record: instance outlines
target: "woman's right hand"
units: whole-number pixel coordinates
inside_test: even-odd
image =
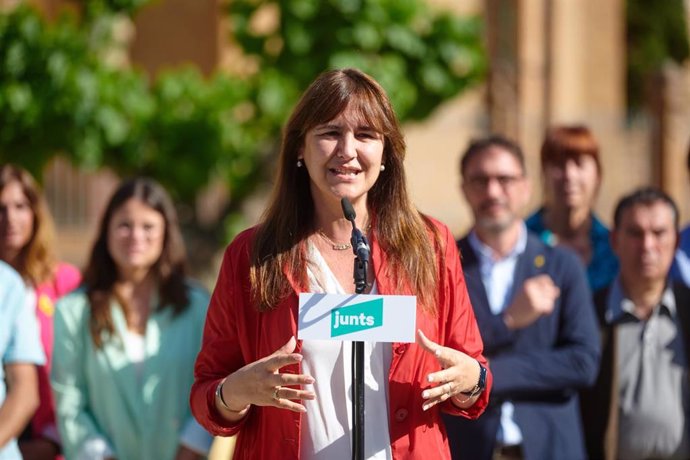
[[[315,380],[311,376],[302,374],[280,373],[279,370],[285,366],[301,362],[302,355],[294,352],[297,341],[293,335],[288,342],[270,355],[247,365],[241,368],[228,376],[222,386],[222,395],[229,408],[237,414],[244,414],[249,405],[264,406],[271,406],[298,412],[306,412],[306,408],[301,404],[295,401],[316,399],[313,391],[302,390],[301,385],[313,384]],[[223,414],[228,414],[228,410],[221,410]]]

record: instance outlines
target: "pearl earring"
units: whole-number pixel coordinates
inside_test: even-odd
[[[383,164],[382,165],[381,163],[380,170],[382,173],[385,169],[385,165]]]
[[[300,168],[303,166],[302,160],[300,159],[298,159],[296,165],[299,169]]]

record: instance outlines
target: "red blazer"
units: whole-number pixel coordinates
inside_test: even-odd
[[[238,236],[226,250],[207,316],[202,345],[195,367],[195,380],[191,392],[191,409],[198,421],[214,435],[229,436],[239,433],[235,449],[235,459],[300,459],[300,438],[301,414],[272,407],[251,407],[247,415],[235,425],[226,421],[215,408],[215,389],[220,380],[246,364],[271,354],[297,333],[298,294],[307,290],[286,273],[295,291],[271,311],[260,313],[249,300],[249,255],[255,229],[249,229]],[[423,412],[422,390],[430,386],[426,381],[427,374],[441,369],[436,358],[416,344],[392,343],[393,355],[389,375],[389,426],[393,459],[450,458],[447,436],[440,415],[439,406],[446,412],[470,418],[477,418],[487,406],[492,380],[491,372],[487,372],[487,387],[477,402],[468,410],[460,410],[449,401]],[[417,309],[417,326],[433,341],[464,352],[477,359],[486,367],[487,363],[482,354],[483,345],[469,300],[455,242],[449,230],[442,223],[436,222],[444,248],[436,248],[440,268],[438,288],[438,314],[434,316]],[[379,294],[401,294],[395,291],[395,281],[385,276],[386,257],[375,239],[371,242],[373,267]],[[282,369],[287,372],[302,373],[297,363]],[[302,343],[298,341],[296,352],[300,352]]]

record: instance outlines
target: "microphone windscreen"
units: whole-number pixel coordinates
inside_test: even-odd
[[[341,204],[345,218],[350,221],[354,221],[356,216],[356,214],[352,205],[348,199],[346,198],[342,198],[341,200]]]

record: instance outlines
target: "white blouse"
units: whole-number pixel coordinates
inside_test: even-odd
[[[302,347],[302,372],[313,377],[316,382],[312,385],[305,385],[305,389],[313,390],[317,399],[302,401],[308,412],[302,420],[301,441],[301,459],[306,460],[348,460],[352,458],[352,389],[352,341],[304,340]],[[365,459],[392,459],[389,430],[388,378],[392,356],[392,347],[390,343],[364,342],[365,428],[364,441]],[[310,292],[341,294],[346,293],[315,246],[309,242],[308,275]],[[370,294],[378,293],[375,282]]]

